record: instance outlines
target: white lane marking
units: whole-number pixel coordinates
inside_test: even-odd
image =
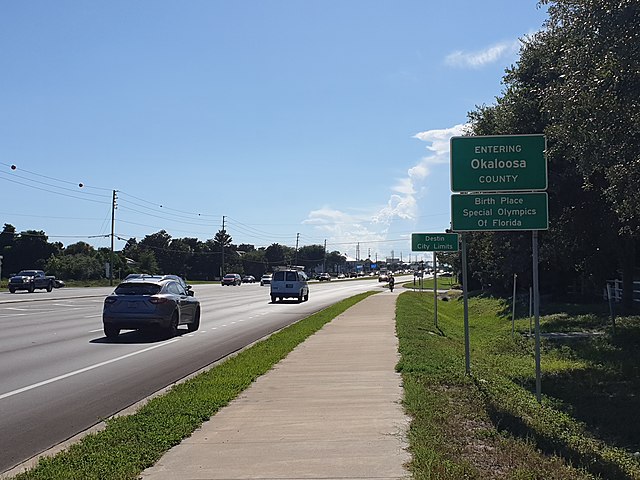
[[[95,315],[89,315],[84,318],[89,318],[102,317],[102,314],[97,314]]]
[[[152,346],[142,350],[134,352],[86,367],[46,380],[5,393],[0,395],[0,400],[46,385],[61,380],[113,363],[121,360],[165,346],[180,340],[178,339],[174,339],[161,344]]]
[[[94,333],[101,332],[103,331],[102,327],[101,329],[92,330],[87,333]]]

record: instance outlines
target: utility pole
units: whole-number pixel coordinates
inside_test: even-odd
[[[221,281],[224,276],[224,254],[225,232],[225,220],[226,216],[223,215],[222,218],[221,242],[221,251],[222,249],[221,262],[220,273],[221,279]]]
[[[114,243],[115,215],[115,211],[117,206],[116,202],[117,198],[117,190],[113,190],[112,195],[112,201],[111,224],[110,260],[109,277],[109,283],[111,287],[113,284],[113,277],[114,255]]]
[[[300,233],[297,233],[296,238],[295,256],[295,266],[297,266],[298,262],[298,251],[299,237]]]
[[[324,253],[323,264],[323,268],[322,273],[326,273],[326,238],[324,241]]]

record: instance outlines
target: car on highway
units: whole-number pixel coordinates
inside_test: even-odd
[[[55,277],[53,276],[46,276],[43,270],[22,270],[16,275],[10,276],[8,283],[8,289],[10,293],[14,293],[18,290],[26,290],[31,293],[36,289],[45,289],[50,293],[54,287]]]
[[[111,339],[116,338],[123,329],[129,330],[152,329],[165,331],[169,336],[177,335],[179,325],[186,324],[188,331],[192,332],[199,329],[201,312],[200,303],[194,296],[193,292],[185,289],[180,282],[173,279],[153,279],[148,277],[142,278],[134,278],[124,281],[117,286],[112,294],[105,298],[103,306],[103,327],[105,335]]]
[[[293,267],[289,268],[282,268],[274,272],[271,280],[270,289],[271,302],[275,303],[278,299],[282,300],[286,298],[296,298],[299,302],[308,301],[309,295],[308,278],[302,267]]]
[[[317,278],[319,282],[326,281],[330,281],[331,279],[331,277],[329,273],[320,273]]]
[[[255,283],[256,280],[254,276],[250,275],[244,275],[246,276],[242,277],[242,283]]]
[[[221,282],[223,286],[227,285],[238,286],[236,285],[241,285],[242,281],[242,280],[239,274],[231,273],[224,275]]]
[[[262,286],[267,285],[271,283],[272,278],[272,274],[265,274],[261,276],[260,285]]]

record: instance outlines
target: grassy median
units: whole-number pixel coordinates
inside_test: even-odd
[[[104,430],[88,435],[68,449],[52,457],[41,459],[36,467],[15,477],[19,479],[65,480],[76,479],[88,480],[135,479],[146,468],[154,465],[163,453],[179,443],[219,410],[233,400],[257,378],[267,372],[299,344],[347,309],[375,292],[367,292],[344,300],[282,330],[254,345],[208,371],[174,387],[165,395],[154,398],[135,414],[109,419]]]
[[[409,439],[413,460],[410,466],[414,479],[478,479],[640,479],[640,464],[637,452],[640,448],[637,393],[640,389],[639,367],[640,317],[619,318],[615,337],[604,316],[569,310],[558,310],[541,318],[542,332],[582,331],[584,337],[542,342],[542,405],[535,399],[535,367],[532,341],[528,336],[529,318],[516,319],[516,335],[511,334],[510,306],[499,299],[475,297],[470,299],[471,376],[465,375],[462,299],[439,300],[438,329],[433,324],[433,294],[406,291],[398,298],[397,325],[401,356],[397,369],[402,373],[405,392],[405,407],[412,418]]]

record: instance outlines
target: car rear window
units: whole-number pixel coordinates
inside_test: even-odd
[[[118,295],[153,295],[157,294],[161,290],[161,286],[156,284],[136,283],[124,283],[115,288],[115,293]]]

